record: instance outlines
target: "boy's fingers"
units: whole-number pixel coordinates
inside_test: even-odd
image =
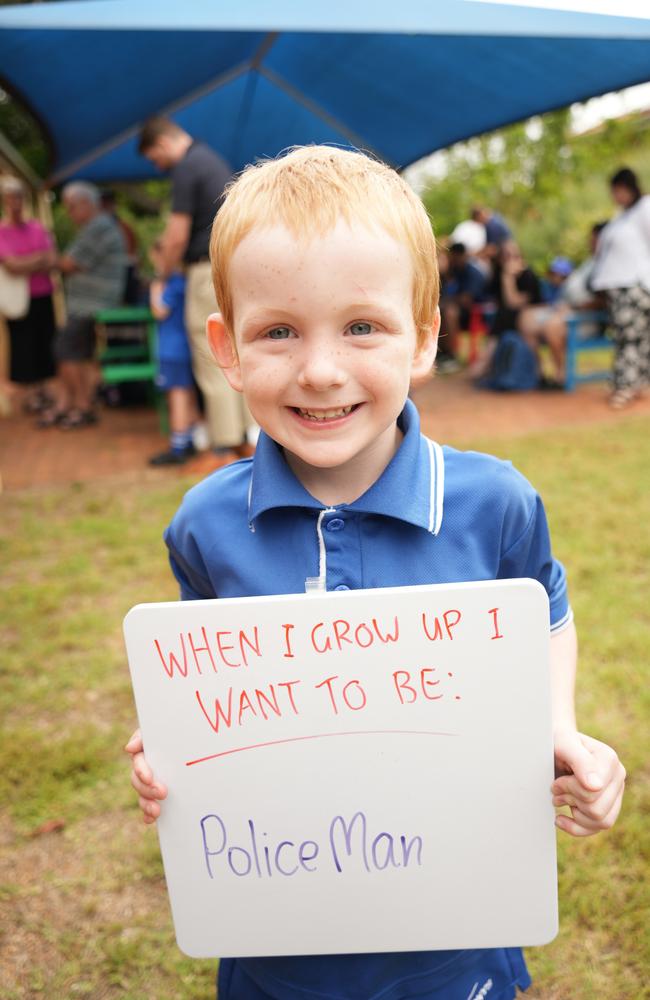
[[[153,773],[147,764],[143,754],[134,755],[132,768],[134,772],[143,784],[148,785],[153,785]]]
[[[133,754],[143,751],[143,744],[140,729],[136,729],[123,749],[128,753]]]
[[[622,793],[624,786],[624,772],[621,767],[621,772],[607,778],[602,789],[596,792],[588,789],[574,776],[568,776],[556,780],[553,784],[551,789],[553,797],[564,797],[568,800],[566,804],[581,804],[584,808],[590,804],[598,804],[602,802],[612,803],[616,797]]]
[[[557,796],[565,795],[571,796],[584,802],[596,801],[602,793],[602,789],[594,790],[590,790],[583,785],[580,779],[573,775],[566,775],[556,779],[551,787],[552,795]]]
[[[552,789],[555,795],[567,790],[572,791],[580,785],[582,796],[596,798],[605,787],[613,783],[622,785],[625,777],[625,771],[613,749],[597,740],[576,732],[570,739],[562,740],[556,748],[556,760],[569,774],[563,775],[556,780]]]
[[[159,805],[157,802],[141,797],[139,799],[139,805],[144,815],[146,821],[155,821],[160,815],[161,810]]]
[[[556,817],[556,826],[563,831],[575,837],[586,837],[592,835],[595,831],[585,828],[570,817],[565,815],[560,815]]]
[[[608,786],[606,790],[595,800],[587,798],[580,794],[575,795],[568,793],[553,796],[553,805],[557,807],[567,806],[578,810],[584,815],[597,822],[603,821],[612,811],[616,807],[620,808],[622,797],[622,789],[615,786]]]
[[[620,796],[607,814],[599,819],[595,819],[583,813],[578,808],[572,808],[570,816],[559,814],[556,818],[557,827],[575,837],[586,837],[611,828],[614,824],[620,810]]]
[[[138,795],[148,800],[161,800],[167,797],[167,793],[166,786],[153,781],[149,783],[142,782],[137,773],[132,771],[131,776],[131,783]]]

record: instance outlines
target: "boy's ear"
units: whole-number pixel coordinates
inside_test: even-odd
[[[433,322],[425,336],[421,338],[412,361],[411,372],[411,383],[416,384],[425,380],[431,376],[435,360],[441,319],[439,309],[436,310]]]
[[[232,388],[240,392],[242,391],[242,382],[239,361],[234,342],[226,328],[220,313],[213,313],[208,317],[206,325],[206,332],[209,345],[217,363],[220,367]]]

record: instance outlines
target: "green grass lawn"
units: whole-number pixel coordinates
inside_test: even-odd
[[[121,620],[132,604],[177,598],[160,536],[189,482],[168,479],[160,484],[101,484],[5,496],[2,501],[0,552],[2,604],[0,691],[3,737],[0,747],[0,996],[9,1000],[42,996],[54,1000],[82,997],[131,1000],[213,997],[215,963],[186,960],[175,946],[155,832],[142,826],[128,780],[128,761],[121,749],[136,722],[121,635]],[[648,658],[650,611],[650,427],[647,420],[632,416],[610,425],[503,440],[477,440],[473,445],[511,459],[535,484],[546,500],[556,553],[567,567],[581,644],[578,708],[581,728],[615,745],[630,774],[626,802],[618,826],[606,835],[584,841],[560,837],[560,934],[554,943],[528,954],[536,984],[529,995],[547,1000],[635,1000],[649,996],[648,894],[645,882],[648,857]],[[44,833],[47,822],[59,828]]]

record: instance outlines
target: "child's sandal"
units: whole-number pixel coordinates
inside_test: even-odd
[[[37,421],[36,426],[42,429],[48,428],[60,425],[64,419],[68,417],[68,412],[54,409],[45,410]]]
[[[79,429],[96,424],[98,419],[95,413],[92,411],[70,410],[60,421],[60,427],[65,430],[70,430]]]

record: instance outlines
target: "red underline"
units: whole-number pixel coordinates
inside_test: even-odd
[[[456,736],[456,733],[429,731],[391,730],[379,730],[375,731],[360,731],[325,733],[306,736],[289,738],[265,742],[231,749],[186,762],[186,766],[190,766],[225,756],[255,749],[301,741],[321,739],[335,737],[365,735],[407,735],[430,736]]]

